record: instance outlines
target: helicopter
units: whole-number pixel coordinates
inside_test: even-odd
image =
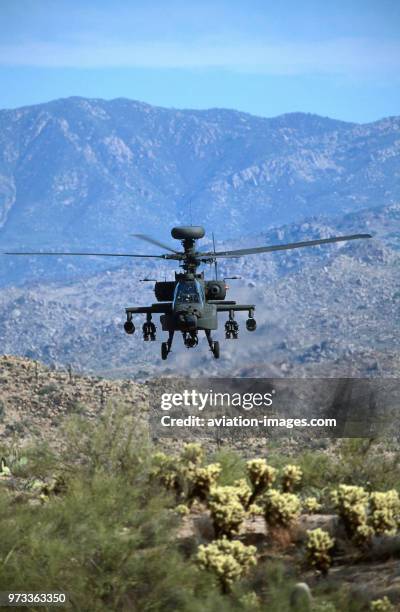
[[[235,258],[262,253],[293,249],[351,240],[371,238],[371,234],[357,234],[267,246],[262,246],[216,252],[213,234],[213,251],[196,250],[196,242],[205,236],[205,228],[191,225],[172,228],[171,233],[172,238],[181,242],[183,250],[179,251],[144,234],[132,235],[163,249],[166,253],[151,255],[146,254],[43,252],[9,252],[3,254],[12,255],[95,256],[141,258],[154,258],[177,261],[182,271],[175,272],[175,281],[158,281],[154,279],[141,279],[145,281],[155,281],[154,291],[157,302],[149,306],[133,306],[125,308],[126,318],[124,329],[129,336],[135,333],[133,315],[146,314],[146,320],[142,327],[143,340],[148,341],[156,341],[156,327],[152,319],[153,314],[159,314],[162,331],[168,332],[168,340],[161,343],[161,357],[165,361],[171,351],[175,331],[182,334],[184,344],[188,349],[198,346],[198,332],[204,331],[210,349],[215,359],[220,358],[220,344],[212,338],[211,332],[218,328],[218,313],[227,313],[228,318],[225,323],[225,339],[238,339],[239,325],[235,318],[236,312],[247,312],[246,330],[253,333],[257,326],[254,316],[255,304],[238,304],[234,301],[226,300],[227,286],[225,281],[230,277],[218,280],[217,261],[221,258]],[[198,271],[200,264],[215,264],[215,280],[206,280],[203,272]]]

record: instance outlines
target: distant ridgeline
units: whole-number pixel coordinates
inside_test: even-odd
[[[209,234],[214,230],[219,240],[234,239],[322,215],[341,219],[345,214],[400,203],[400,184],[396,177],[400,153],[399,134],[400,118],[389,118],[367,125],[353,124],[307,114],[295,113],[268,119],[228,110],[186,111],[160,108],[124,99],[110,101],[69,98],[21,109],[0,111],[0,250],[11,247],[106,249],[126,248],[132,251],[136,246],[129,234],[136,231],[151,231],[152,235],[165,238],[169,227],[175,224],[192,222],[204,224]],[[0,271],[4,282],[21,281],[37,276],[73,276],[111,266],[99,261],[54,261],[28,262],[1,260]],[[304,229],[302,236],[310,238],[310,230]]]

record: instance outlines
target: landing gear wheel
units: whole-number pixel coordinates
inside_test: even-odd
[[[168,348],[168,344],[165,342],[164,341],[161,345],[161,356],[163,360],[166,360],[168,356],[169,351]]]
[[[220,348],[219,341],[214,341],[213,344],[212,351],[215,359],[218,359],[220,356]]]

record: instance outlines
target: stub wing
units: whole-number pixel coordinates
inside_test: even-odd
[[[165,303],[155,303],[150,306],[132,307],[127,307],[125,310],[126,313],[137,314],[166,314],[170,312],[172,307],[172,302],[167,302]]]
[[[213,301],[217,309],[217,312],[242,311],[255,311],[255,304],[238,304],[235,302],[226,301],[218,303],[219,302]]]

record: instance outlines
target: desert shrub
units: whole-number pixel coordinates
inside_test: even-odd
[[[58,391],[58,387],[56,383],[51,383],[42,387],[38,390],[38,395],[41,396],[49,395],[53,395]]]
[[[301,505],[299,498],[295,494],[289,493],[282,493],[277,490],[273,489],[267,492],[264,497],[264,514],[266,522],[270,526],[288,527],[292,523],[299,517]]]
[[[0,422],[3,422],[5,417],[6,410],[4,401],[0,400]]]
[[[52,474],[59,463],[59,458],[57,461],[54,453],[45,443],[39,443],[21,448],[15,439],[0,448],[0,454],[4,459],[12,475],[16,477],[35,477],[44,478]]]
[[[212,463],[218,463],[221,467],[221,473],[219,479],[219,483],[221,486],[232,485],[235,481],[244,477],[245,475],[245,462],[240,454],[234,451],[227,449],[222,449],[217,452],[212,454],[210,459]]]
[[[64,444],[62,457],[65,467],[73,470],[77,463],[89,473],[93,473],[99,469],[107,473],[122,473],[129,477],[129,472],[136,476],[139,465],[143,475],[147,478],[149,465],[152,461],[147,426],[137,415],[133,414],[130,405],[115,405],[111,404],[97,417],[95,422],[78,415],[74,415],[68,418],[63,426]]]
[[[83,403],[78,400],[71,400],[68,406],[68,410],[70,414],[73,414],[82,415],[86,412],[86,407]]]
[[[225,536],[230,538],[234,535],[238,534],[241,525],[246,515],[245,509],[240,501],[238,488],[233,486],[217,486],[211,490],[210,496],[208,502],[208,506],[210,510],[216,536],[218,538]]]
[[[372,490],[400,488],[400,474],[399,470],[400,454],[397,443],[392,444],[387,440],[376,440],[352,438],[341,440],[338,446],[338,452],[335,464],[334,482],[356,484]]]
[[[28,490],[39,498],[43,502],[49,501],[50,497],[56,495],[60,495],[66,492],[67,485],[65,478],[62,473],[58,473],[60,474],[55,474],[48,478],[44,479],[36,479],[29,483]]]
[[[334,547],[335,542],[326,531],[319,528],[311,531],[307,531],[306,554],[307,560],[310,565],[325,575],[328,571],[332,563],[331,549]]]
[[[388,440],[378,440],[374,441],[363,439],[351,438],[353,439],[343,439],[335,443],[335,453],[328,453],[317,450],[307,450],[296,454],[293,458],[303,473],[302,488],[308,495],[314,495],[315,490],[323,491],[328,485],[332,488],[337,487],[341,484],[357,485],[372,490],[400,489],[400,453],[398,449],[398,444],[392,443]],[[288,459],[275,451],[275,456],[270,458],[270,463],[276,467],[282,468]]]
[[[204,569],[210,570],[216,575],[223,592],[228,592],[231,588],[234,582],[238,580],[249,571],[250,567],[256,565],[256,548],[253,546],[247,546],[239,541],[231,541],[224,537],[209,544],[200,546],[197,554],[197,561],[200,567]]]
[[[312,496],[305,498],[303,502],[303,508],[310,514],[316,513],[320,511],[322,507],[322,506],[318,501],[316,497]]]
[[[82,439],[77,441],[75,426],[71,429],[72,439],[65,439],[66,447],[74,452],[55,454],[56,471],[65,477],[67,486],[59,488],[60,482],[39,479],[38,487],[47,486],[47,504],[32,505],[24,502],[14,504],[11,495],[0,495],[0,566],[0,591],[53,591],[62,588],[69,596],[72,609],[97,612],[120,610],[163,612],[199,612],[203,609],[221,611],[241,609],[237,602],[227,601],[193,562],[183,558],[177,547],[175,531],[179,518],[170,511],[171,496],[155,485],[149,475],[152,468],[151,454],[146,446],[137,444],[137,426],[132,419],[133,432],[125,430],[122,441],[116,433],[124,429],[118,423],[119,417],[126,427],[129,422],[122,411],[121,415],[111,414],[109,424],[105,421],[88,423],[83,426]],[[94,456],[85,456],[87,449],[94,449]],[[103,439],[96,427],[102,430]]]
[[[259,561],[257,565],[253,567],[249,573],[243,577],[240,583],[233,586],[233,593],[240,586],[245,587],[248,592],[254,592],[259,596],[260,602],[260,611],[277,612],[281,612],[291,610],[290,604],[291,594],[294,586],[293,577],[288,575],[287,568],[283,562],[274,560],[265,562]],[[246,612],[249,608],[245,608]]]
[[[0,555],[3,568],[0,578],[1,589],[55,590],[55,585],[62,584],[62,588],[69,593],[74,609],[91,610],[131,609],[136,610],[154,609],[159,611],[186,609],[186,601],[191,598],[191,586],[197,581],[194,570],[183,561],[171,540],[173,525],[166,514],[163,499],[146,493],[136,482],[133,488],[125,480],[111,475],[95,474],[88,479],[78,474],[70,484],[68,492],[56,503],[50,502],[39,507],[1,504],[2,522],[0,529],[1,544]]]
[[[284,467],[282,477],[282,490],[287,493],[292,493],[295,489],[299,487],[302,481],[303,473],[300,467],[296,465],[289,464]]]
[[[370,607],[371,612],[394,612],[395,608],[394,607],[391,603],[387,596],[383,597],[383,598],[375,600],[371,602]]]
[[[326,487],[327,483],[333,484],[337,483],[335,473],[336,469],[335,460],[329,455],[320,451],[305,451],[296,456],[296,465],[298,465],[302,471],[302,488],[309,492],[313,489],[323,490]]]

